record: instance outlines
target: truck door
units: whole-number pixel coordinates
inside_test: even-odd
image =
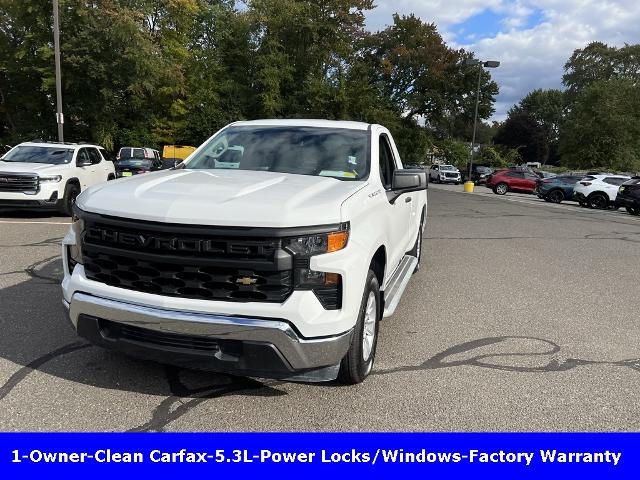
[[[385,215],[388,227],[390,247],[388,252],[389,266],[389,271],[392,272],[397,266],[406,252],[411,249],[407,245],[409,237],[409,222],[411,217],[412,197],[410,194],[404,194],[393,202],[385,201],[386,210]],[[393,173],[399,165],[394,155],[388,136],[383,132],[379,137],[379,164],[381,181],[386,191],[390,192],[392,183]]]

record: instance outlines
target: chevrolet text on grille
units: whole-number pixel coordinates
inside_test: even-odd
[[[262,245],[252,245],[252,246],[229,243],[223,240],[207,239],[186,239],[174,237],[157,237],[148,235],[128,233],[109,229],[91,227],[87,229],[85,238],[88,240],[98,241],[132,247],[139,247],[162,250],[166,250],[188,252],[246,254],[255,253],[259,255],[267,254],[273,251],[273,247]]]

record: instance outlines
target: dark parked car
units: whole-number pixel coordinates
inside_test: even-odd
[[[615,206],[620,207],[625,207],[628,213],[636,216],[640,215],[640,177],[634,177],[619,187],[619,188],[615,203]]]
[[[486,184],[487,187],[492,189],[497,195],[503,195],[510,191],[524,193],[534,193],[539,177],[531,173],[509,169],[496,172],[489,177]]]
[[[583,173],[579,175],[562,175],[538,180],[536,192],[538,197],[550,202],[556,203],[560,203],[564,200],[572,200],[574,188],[579,181],[584,177]]]
[[[114,163],[116,176],[117,178],[130,176],[163,169],[163,165],[160,159],[153,158],[149,159],[131,158],[127,158],[115,161]]]
[[[476,184],[482,184],[486,183],[488,177],[493,173],[493,169],[487,166],[481,165],[477,165],[473,164],[471,172],[471,180]],[[469,177],[469,164],[463,169],[461,169],[462,179],[464,181],[468,181]]]

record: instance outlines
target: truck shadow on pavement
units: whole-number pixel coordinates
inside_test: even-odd
[[[485,368],[512,372],[535,373],[563,372],[582,366],[596,365],[622,367],[629,368],[640,373],[640,358],[636,358],[617,361],[588,360],[561,356],[561,347],[552,341],[540,338],[523,336],[499,336],[483,338],[462,343],[448,348],[440,352],[418,365],[375,370],[371,375],[385,375],[402,372],[409,372],[466,366]],[[482,353],[487,348],[498,351]],[[529,365],[517,365],[518,361]]]
[[[101,388],[140,393],[164,397],[151,413],[147,421],[128,430],[132,431],[162,431],[171,423],[209,399],[231,395],[275,397],[287,394],[285,390],[276,388],[284,382],[258,380],[230,375],[195,371],[130,358],[118,353],[95,347],[77,337],[67,320],[61,305],[59,285],[62,275],[62,267],[59,256],[38,261],[20,272],[0,272],[0,276],[21,273],[28,275],[28,280],[0,290],[0,356],[20,366],[0,387],[0,402],[9,395],[33,372],[40,372],[68,381]],[[373,370],[372,377],[466,366],[525,373],[563,372],[582,366],[597,365],[629,368],[640,373],[640,358],[616,361],[585,360],[578,358],[562,358],[560,345],[546,339],[522,336],[498,336],[473,340],[450,347],[432,356],[421,364]]]

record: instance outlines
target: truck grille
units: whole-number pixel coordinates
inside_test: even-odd
[[[293,274],[291,256],[280,248],[282,242],[278,239],[229,236],[220,235],[219,229],[208,227],[178,226],[100,217],[97,221],[92,218],[85,220],[85,230],[82,241],[83,261],[87,278],[109,285],[132,290],[166,296],[211,300],[236,301],[284,302],[293,290]]]
[[[449,172],[445,173],[445,177],[448,178],[457,178],[458,176],[458,174],[456,173],[447,173]]]
[[[39,176],[32,174],[22,174],[6,173],[0,172],[0,192],[36,193],[39,191]]]

